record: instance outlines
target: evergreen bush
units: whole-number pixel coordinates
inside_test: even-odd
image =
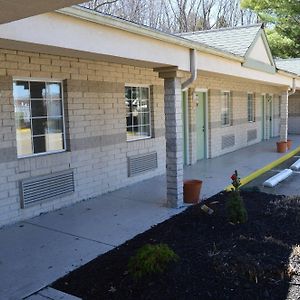
[[[136,280],[147,275],[164,272],[169,263],[178,261],[179,257],[167,244],[158,244],[156,245],[146,244],[137,251],[136,255],[131,258],[128,265],[129,272]]]
[[[230,193],[229,198],[227,205],[227,213],[229,221],[234,224],[243,223],[247,222],[248,216],[243,200],[242,196],[240,194],[240,189],[239,189],[241,185],[240,178],[238,177],[238,173],[235,169],[235,173],[231,176],[233,188],[232,188]]]

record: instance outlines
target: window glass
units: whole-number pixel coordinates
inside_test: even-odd
[[[253,94],[248,94],[248,122],[255,122],[255,104]]]
[[[56,99],[61,99],[61,92],[60,83],[47,83],[46,88],[46,92],[47,98]]]
[[[48,117],[49,116],[62,116],[62,104],[61,100],[49,100],[46,103],[46,107]]]
[[[45,136],[35,136],[33,137],[34,153],[45,153],[46,151],[46,143]]]
[[[41,100],[36,100],[32,99],[31,102],[31,111],[32,117],[48,116],[47,115],[47,101]]]
[[[64,150],[63,106],[62,101],[61,83],[57,82],[29,81],[15,81],[13,87],[15,113],[16,131],[18,157],[26,156],[43,153],[47,153]]]
[[[44,99],[46,96],[46,91],[45,82],[39,82],[33,81],[31,82],[30,83],[30,95],[31,99]]]
[[[231,104],[230,93],[228,92],[223,92],[221,96],[221,125],[223,126],[227,126],[231,125]]]
[[[13,85],[13,93],[14,99],[23,100],[28,99],[30,98],[29,83],[30,82],[24,81],[15,81]]]
[[[47,118],[34,118],[36,119],[32,119],[32,124],[33,134],[34,136],[39,135],[43,135],[47,133]]]
[[[138,139],[149,138],[151,135],[150,114],[149,95],[149,87],[143,87],[125,86],[125,97],[126,113],[127,135],[127,140],[129,141]]]

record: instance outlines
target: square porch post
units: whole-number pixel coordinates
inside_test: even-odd
[[[174,68],[172,69],[161,69],[159,72],[159,76],[164,79],[164,97],[165,119],[166,154],[166,169],[167,191],[167,205],[170,207],[177,208],[183,206],[183,135],[182,112],[182,98],[181,79],[178,75],[178,71]]]
[[[285,91],[281,96],[281,101],[280,110],[281,114],[280,125],[280,140],[283,141],[287,141],[288,135],[288,95],[288,91]]]

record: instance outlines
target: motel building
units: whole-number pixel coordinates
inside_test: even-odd
[[[274,61],[262,24],[256,25],[172,35],[73,5],[82,1],[43,1],[43,7],[35,0],[28,5],[12,1],[5,2],[0,13],[0,226],[13,223],[133,184],[158,175],[167,174],[166,205],[175,208],[183,205],[183,165],[192,165],[201,160],[211,159],[277,136],[279,140],[287,140],[287,133],[300,134],[300,59]]]

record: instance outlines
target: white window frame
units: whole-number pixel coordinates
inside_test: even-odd
[[[34,157],[41,156],[49,155],[57,153],[62,153],[67,151],[66,140],[66,136],[65,115],[64,94],[63,84],[63,80],[57,80],[53,78],[50,79],[48,78],[25,77],[13,77],[13,82],[18,81],[42,82],[56,83],[60,83],[61,87],[61,97],[63,125],[63,149],[61,150],[57,150],[44,152],[40,153],[36,153],[25,155],[17,155],[18,159]],[[31,119],[31,127],[32,125],[32,117]],[[15,101],[14,97],[13,96],[13,101]],[[31,111],[31,106],[30,109]],[[15,110],[14,113],[15,114]],[[15,119],[15,115],[14,116]]]
[[[151,97],[150,89],[150,85],[143,84],[129,83],[125,83],[124,90],[124,100],[125,98],[125,88],[128,87],[147,88],[148,88],[148,95],[149,113],[149,128],[150,128],[149,132],[149,136],[135,137],[137,138],[128,139],[127,134],[127,122],[126,125],[126,140],[128,143],[137,141],[142,140],[152,139],[152,121],[151,106],[151,102],[150,95]]]
[[[232,96],[230,91],[226,90],[222,91],[221,92],[221,127],[228,127],[232,126]],[[223,124],[223,119],[222,117],[223,113],[223,109],[226,109],[228,112],[228,123]],[[227,93],[228,95],[228,107],[223,108],[223,98]]]
[[[248,123],[254,123],[256,120],[256,115],[255,117],[256,111],[256,106],[254,94],[253,92],[248,92],[247,95],[247,117]],[[249,106],[249,96],[252,96],[251,106]],[[251,111],[250,109],[251,107]]]

